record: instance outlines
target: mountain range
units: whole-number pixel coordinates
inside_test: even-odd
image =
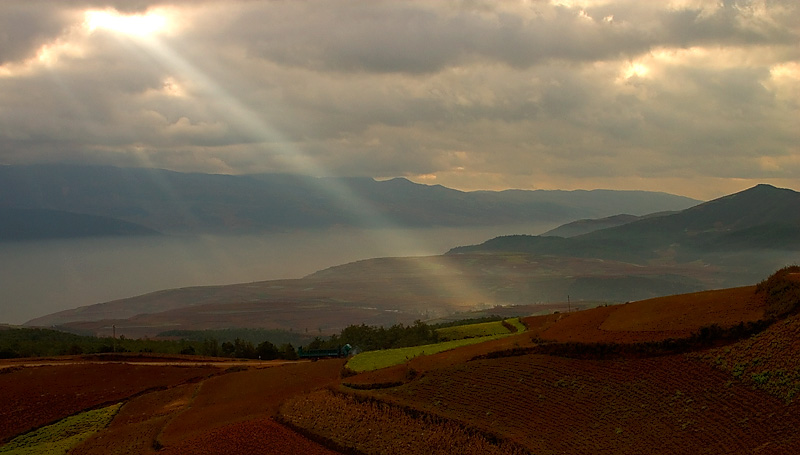
[[[521,190],[464,192],[437,185],[420,185],[401,178],[383,181],[366,178],[319,178],[285,174],[225,175],[183,173],[154,169],[64,165],[32,165],[28,166],[0,166],[0,209],[6,210],[0,221],[0,239],[11,240],[33,237],[72,237],[87,234],[86,225],[95,224],[93,235],[137,235],[141,233],[225,233],[229,234],[326,228],[334,226],[361,227],[452,227],[564,223],[578,219],[602,217],[623,213],[642,215],[655,211],[684,209],[696,205],[699,201],[666,193],[600,190],[586,191],[525,191]],[[22,235],[13,226],[32,226],[48,224],[46,229],[29,229]]]
[[[61,312],[32,320],[27,325],[57,326],[74,331],[108,335],[112,326],[127,336],[155,336],[168,329],[195,330],[228,327],[257,327],[288,330],[317,330],[319,334],[335,333],[348,323],[391,324],[445,317],[457,312],[476,311],[527,314],[612,303],[726,287],[740,286],[755,283],[786,264],[797,263],[800,256],[800,193],[763,185],[674,213],[634,218],[629,223],[603,229],[604,222],[595,223],[597,230],[572,237],[514,235],[494,238],[480,245],[458,247],[441,256],[409,258],[376,258],[332,267],[300,279],[169,290]]]
[[[763,184],[744,191],[701,204],[677,213],[638,218],[618,226],[603,228],[603,224],[595,225],[599,229],[571,237],[517,235],[497,237],[479,245],[453,248],[448,254],[507,251],[619,260],[641,264],[660,259],[671,258],[679,262],[690,262],[710,255],[755,250],[796,251],[800,249],[800,193]]]

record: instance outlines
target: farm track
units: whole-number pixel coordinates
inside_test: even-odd
[[[787,405],[732,379],[729,375],[681,355],[649,359],[606,361],[577,360],[536,355],[478,361],[430,372],[420,379],[394,389],[354,393],[421,410],[462,422],[517,442],[537,454],[584,453],[745,454],[760,448],[758,453],[797,453],[800,448],[800,437],[795,430],[800,424],[800,410],[796,404]]]

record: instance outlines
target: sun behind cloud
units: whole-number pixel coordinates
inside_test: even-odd
[[[91,33],[98,29],[103,29],[127,35],[144,37],[168,31],[169,22],[166,16],[157,12],[148,12],[144,14],[124,15],[112,9],[107,10],[90,10],[85,13],[85,17],[86,25]]]

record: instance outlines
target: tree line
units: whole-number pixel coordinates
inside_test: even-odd
[[[257,344],[238,338],[220,343],[217,339],[209,338],[200,341],[188,340],[167,340],[133,339],[122,336],[118,338],[78,335],[49,329],[35,328],[9,328],[0,331],[0,358],[15,358],[112,353],[150,353],[191,355],[271,360],[276,359],[297,359],[295,348],[290,342],[278,345],[265,341]]]

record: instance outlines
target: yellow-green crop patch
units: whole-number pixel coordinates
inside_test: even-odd
[[[427,345],[365,352],[358,354],[349,360],[346,367],[357,372],[376,370],[387,367],[404,363],[414,357],[422,355],[429,355],[445,351],[459,347],[483,342],[503,337],[509,334],[507,330],[505,334],[462,339]]]
[[[502,321],[495,321],[475,324],[447,327],[436,329],[436,333],[439,340],[448,341],[487,336],[501,335],[510,333],[508,329],[502,324]]]
[[[33,431],[17,437],[6,444],[0,447],[0,454],[19,455],[63,455],[89,437],[109,424],[123,403],[119,403],[105,408],[89,411],[65,418],[51,425]]]
[[[510,334],[511,332],[503,322],[514,326],[518,332],[524,331],[525,327],[520,323],[519,318],[514,318],[504,321],[497,321],[474,324],[441,328],[436,330],[438,338],[443,341],[460,340],[460,339]]]

